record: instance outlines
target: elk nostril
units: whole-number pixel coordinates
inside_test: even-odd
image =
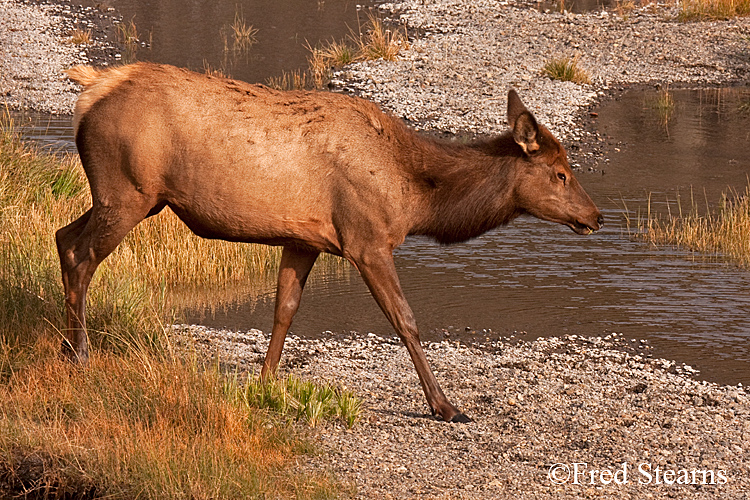
[[[601,226],[603,225],[604,221],[604,219],[602,215],[599,215],[597,219],[597,223]]]

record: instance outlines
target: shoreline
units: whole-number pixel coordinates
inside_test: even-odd
[[[78,64],[99,64],[106,65],[115,60],[116,48],[106,36],[113,17],[110,10],[103,12],[93,8],[61,3],[24,3],[14,0],[0,0],[0,67],[0,98],[3,105],[14,111],[33,111],[54,114],[72,114],[74,105],[80,93],[80,88],[65,77],[64,70]],[[75,28],[91,31],[91,44],[72,44],[72,33]]]
[[[580,115],[592,106],[629,86],[662,87],[737,85],[750,82],[750,18],[706,22],[682,23],[670,20],[676,13],[663,6],[635,8],[624,16],[605,11],[582,14],[547,13],[492,1],[445,0],[426,3],[416,0],[380,5],[392,23],[406,24],[408,33],[422,33],[396,61],[367,61],[348,66],[334,75],[334,88],[366,96],[418,128],[455,133],[465,132],[487,134],[501,133],[506,125],[504,105],[508,89],[514,87],[538,120],[564,141],[584,142],[587,136],[580,123]],[[573,57],[590,74],[592,83],[584,85],[552,80],[541,73],[544,63],[552,57]]]

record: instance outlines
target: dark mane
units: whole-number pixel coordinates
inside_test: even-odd
[[[426,188],[429,217],[422,221],[422,225],[414,229],[413,233],[429,236],[444,244],[456,243],[470,239],[498,226],[506,224],[523,213],[514,203],[512,189],[514,173],[513,166],[517,158],[523,156],[523,152],[513,139],[509,132],[490,139],[482,139],[466,144],[414,134],[417,164],[413,168]]]

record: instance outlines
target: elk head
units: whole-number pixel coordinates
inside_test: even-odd
[[[544,127],[538,124],[535,118],[526,108],[515,91],[511,90],[508,97],[508,122],[511,128],[514,141],[519,146],[522,157],[520,162],[515,195],[518,205],[526,212],[541,219],[566,225],[579,234],[588,234],[599,229],[603,222],[602,214],[575,178],[567,160],[566,151],[553,135]]]

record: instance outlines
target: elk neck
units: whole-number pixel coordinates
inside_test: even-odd
[[[439,243],[448,244],[468,240],[498,226],[506,224],[524,212],[517,204],[514,195],[518,164],[522,161],[523,153],[510,134],[506,133],[493,139],[464,144],[416,136],[412,167],[417,181],[421,185],[422,209],[410,233],[434,237]]]

